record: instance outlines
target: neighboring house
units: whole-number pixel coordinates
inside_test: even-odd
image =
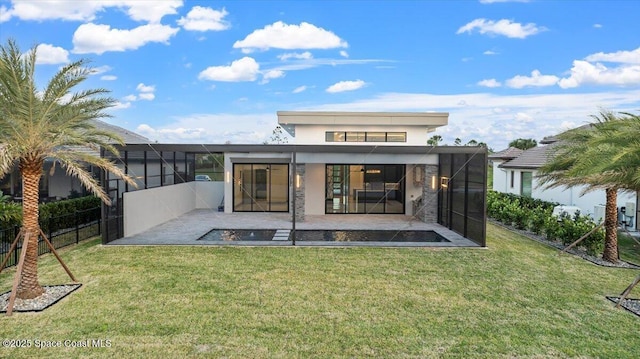
[[[538,170],[545,164],[558,140],[556,136],[550,136],[543,139],[538,146],[524,151],[511,147],[487,156],[493,167],[493,190],[504,193],[508,193],[535,198],[568,206],[574,206],[579,208],[581,213],[592,216],[596,220],[600,220],[604,215],[604,206],[606,201],[605,190],[599,190],[582,194],[586,186],[562,187],[547,189],[540,185],[537,176]],[[617,201],[620,214],[618,219],[625,222],[628,228],[637,228],[637,194],[630,194],[619,191]]]
[[[71,196],[86,194],[86,190],[77,179],[67,175],[65,170],[56,162],[55,167],[52,171],[54,163],[52,160],[46,159],[44,164],[43,175],[40,182],[40,193],[41,201],[52,201],[67,198]],[[16,164],[13,171],[0,180],[0,189],[4,194],[12,197],[17,201],[21,200],[22,192],[22,186],[20,173]],[[147,138],[122,128],[96,119],[94,122],[98,129],[108,131],[116,134],[122,138],[125,143],[135,143],[139,144],[151,142]],[[100,157],[100,152],[87,148],[79,148],[78,150],[88,152]],[[89,168],[93,175],[99,178],[99,172]]]
[[[127,172],[138,179],[137,189],[107,174],[104,183],[114,205],[106,210],[104,242],[138,233],[197,208],[222,209],[225,213],[240,212],[274,212],[295,213],[296,221],[304,221],[306,216],[372,214],[416,216],[421,221],[441,224],[481,245],[485,242],[486,147],[426,146],[428,133],[448,123],[448,113],[328,112],[278,112],[278,124],[295,139],[295,144],[265,144],[259,145],[223,144],[126,144],[119,158],[105,153],[105,157],[124,163]],[[197,156],[222,155],[225,160],[223,181],[195,181],[195,160]]]

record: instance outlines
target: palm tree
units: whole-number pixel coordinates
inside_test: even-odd
[[[605,217],[604,223],[605,231],[605,244],[603,254],[603,259],[614,263],[618,261],[617,237],[617,194],[619,190],[628,191],[637,190],[640,186],[636,186],[631,180],[638,172],[637,167],[638,162],[627,162],[628,158],[621,158],[621,154],[632,143],[626,141],[621,125],[626,122],[627,118],[619,118],[613,112],[601,111],[599,115],[591,116],[597,121],[586,127],[580,127],[558,135],[559,140],[552,152],[552,156],[549,160],[540,170],[538,174],[541,183],[548,188],[564,186],[586,186],[583,193],[591,191],[604,189],[606,194]]]
[[[438,146],[440,142],[442,142],[443,138],[439,135],[432,135],[427,141],[427,145],[432,146]]]
[[[526,150],[537,146],[537,141],[534,139],[530,139],[518,138],[518,139],[511,141],[508,146],[510,147],[514,147],[519,149]]]
[[[34,77],[37,45],[23,55],[14,40],[8,40],[7,45],[0,45],[0,143],[4,145],[0,150],[0,179],[18,165],[22,177],[23,199],[23,210],[22,237],[28,239],[27,250],[16,294],[18,298],[26,299],[38,297],[44,292],[38,281],[37,244],[40,234],[38,205],[39,195],[39,181],[43,174],[44,159],[51,159],[62,166],[69,175],[78,178],[83,185],[106,203],[111,201],[94,178],[85,169],[85,165],[92,165],[132,182],[122,171],[109,161],[79,148],[89,148],[97,150],[100,146],[114,153],[118,153],[113,144],[123,142],[114,135],[96,128],[93,120],[109,116],[103,111],[114,104],[114,100],[104,96],[108,91],[104,89],[93,89],[71,92],[73,88],[82,83],[92,73],[85,59],[64,66],[50,79],[46,87],[40,92],[36,87]]]

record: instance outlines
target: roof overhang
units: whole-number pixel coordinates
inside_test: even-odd
[[[277,111],[279,125],[294,137],[295,135],[295,125],[322,125],[373,126],[379,125],[386,126],[415,126],[427,128],[429,132],[438,127],[448,125],[448,112],[325,112],[303,111]]]

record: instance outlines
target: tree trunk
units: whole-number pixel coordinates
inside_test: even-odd
[[[614,263],[618,262],[617,226],[618,219],[617,206],[617,188],[606,188],[605,226],[605,239],[603,255],[603,260]]]
[[[23,203],[23,221],[22,228],[24,237],[28,232],[29,244],[25,259],[21,278],[17,290],[17,298],[24,299],[28,299],[35,298],[41,295],[44,291],[38,282],[38,273],[37,262],[38,258],[39,218],[39,183],[42,172],[43,160],[36,157],[23,159],[20,164],[20,169],[22,177]]]

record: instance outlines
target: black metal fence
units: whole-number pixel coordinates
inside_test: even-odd
[[[41,220],[40,226],[56,249],[64,247],[72,244],[76,244],[83,240],[100,235],[101,221],[101,207],[96,207],[91,209],[80,211],[64,216],[51,217],[47,219]],[[19,231],[19,227],[8,229],[0,230],[0,261],[4,259]],[[21,246],[20,243],[7,262],[6,267],[13,266],[18,263]],[[40,236],[38,242],[38,251],[39,255],[51,252],[44,239]]]

